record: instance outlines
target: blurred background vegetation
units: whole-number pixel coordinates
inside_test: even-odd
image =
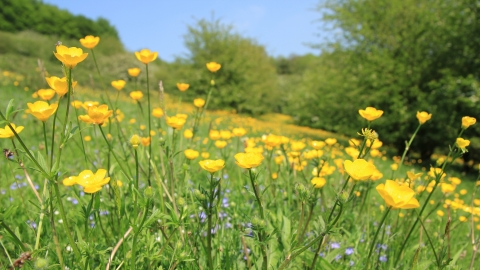
[[[373,106],[385,111],[385,116],[375,122],[375,127],[384,143],[402,152],[407,139],[417,127],[415,112],[424,110],[433,114],[432,120],[427,123],[412,146],[425,161],[435,151],[444,151],[458,132],[462,115],[480,118],[479,88],[480,22],[480,2],[471,0],[325,0],[318,4],[319,19],[331,28],[321,31],[331,31],[334,38],[316,46],[319,50],[317,55],[296,55],[274,58],[268,55],[264,47],[253,39],[240,35],[233,27],[218,20],[198,20],[195,25],[190,25],[184,38],[189,54],[170,62],[159,60],[152,66],[152,88],[162,79],[168,93],[190,100],[206,93],[210,78],[204,67],[206,62],[215,61],[222,64],[222,69],[214,77],[218,86],[211,105],[213,109],[227,109],[256,116],[273,112],[291,115],[297,124],[318,128],[342,134],[349,134],[363,125],[357,109]],[[128,78],[126,68],[142,67],[131,52],[126,51],[118,37],[117,30],[104,19],[91,20],[34,0],[0,0],[0,69],[17,72],[25,76],[25,82],[31,89],[47,87],[40,73],[38,59],[48,72],[58,76],[61,72],[60,64],[53,56],[54,44],[59,41],[68,46],[80,46],[78,39],[90,34],[100,36],[102,41],[94,51],[107,81]],[[75,69],[75,78],[83,85],[98,89],[99,85],[93,60],[89,58]],[[469,153],[465,156],[467,168],[470,160],[480,161],[480,124],[466,130],[465,137],[472,141]],[[185,94],[175,90],[176,82],[186,82],[192,86]]]

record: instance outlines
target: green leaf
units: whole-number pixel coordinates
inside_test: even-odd
[[[14,107],[13,105],[14,99],[11,99],[8,104],[6,108],[6,111],[5,116],[8,121],[10,114],[14,111]]]
[[[336,268],[332,266],[330,262],[329,262],[325,259],[320,256],[318,256],[318,262],[317,264],[319,265],[318,269],[331,270],[335,270]]]
[[[45,160],[43,156],[39,150],[37,153],[37,161],[41,167],[45,172],[49,173],[49,169]]]

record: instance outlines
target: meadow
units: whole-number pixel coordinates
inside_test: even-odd
[[[292,125],[290,116],[275,114],[254,118],[231,111],[209,111],[208,107],[222,86],[214,78],[227,63],[208,62],[199,72],[209,85],[190,85],[188,80],[177,82],[177,88],[164,89],[161,79],[149,74],[149,67],[158,54],[145,49],[135,53],[138,63],[123,72],[130,80],[105,81],[94,54],[98,39],[88,35],[82,41],[83,49],[57,44],[52,50],[60,65],[47,71],[41,64],[35,72],[42,89],[33,88],[23,75],[6,70],[0,72],[1,114],[0,137],[4,155],[1,162],[0,199],[0,268],[6,269],[190,269],[475,269],[480,231],[480,201],[477,194],[479,164],[474,165],[475,174],[465,175],[458,171],[469,145],[469,127],[476,124],[476,119],[466,114],[457,125],[458,136],[444,143],[451,151],[435,154],[430,165],[414,155],[421,149],[409,149],[418,132],[434,116],[426,112],[411,112],[411,122],[419,125],[414,134],[405,134],[406,148],[402,156],[391,156],[381,138],[389,135],[375,133],[375,119],[390,117],[379,108],[358,108],[358,116],[365,124],[345,135]],[[88,82],[75,80],[75,68],[86,63],[95,67],[95,88]],[[191,103],[182,102],[182,94],[200,87],[208,90]]]

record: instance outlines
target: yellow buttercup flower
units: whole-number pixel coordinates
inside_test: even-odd
[[[50,89],[39,89],[37,92],[38,96],[42,99],[47,101],[51,99],[55,96],[56,92],[54,90]]]
[[[85,138],[83,138],[85,142],[90,142],[91,140],[91,136],[87,135],[85,136],[83,137]]]
[[[210,62],[206,64],[207,69],[212,72],[216,72],[221,68],[221,64],[219,64],[215,62]]]
[[[251,152],[249,153],[237,153],[234,157],[238,166],[242,168],[249,169],[257,167],[261,164],[264,159],[263,155],[260,153]]]
[[[391,180],[387,180],[385,184],[381,184],[376,187],[376,189],[384,200],[387,205],[393,209],[408,209],[417,208],[420,206],[418,200],[414,197],[415,193],[412,189],[405,185],[400,186],[397,182]]]
[[[178,89],[182,92],[186,91],[189,87],[189,84],[185,83],[178,83],[176,84]]]
[[[108,110],[108,106],[106,105],[102,105],[98,106],[93,106],[89,107],[87,115],[82,115],[78,116],[79,120],[80,120],[86,123],[89,123],[101,125],[113,114],[113,110]]]
[[[318,150],[322,148],[326,145],[326,142],[320,141],[313,141],[312,140],[311,145],[315,150]]]
[[[462,138],[457,138],[456,141],[457,146],[461,149],[465,150],[470,144],[470,140],[466,140]]]
[[[227,142],[222,140],[217,140],[216,142],[215,140],[215,145],[217,148],[222,149],[227,145]]]
[[[265,137],[264,142],[265,145],[273,148],[274,147],[278,146],[278,145],[282,144],[282,136],[278,136],[273,134],[269,134],[269,135]]]
[[[220,133],[220,137],[225,140],[229,140],[232,136],[232,133],[228,130],[221,130]]]
[[[142,137],[141,140],[141,142],[143,146],[147,146],[150,145],[151,141],[151,137]]]
[[[93,106],[98,106],[99,104],[99,102],[95,101],[86,101],[82,103],[82,107],[86,110],[88,111],[89,108]]]
[[[111,84],[113,87],[119,91],[123,89],[125,87],[126,83],[124,80],[115,80],[117,81],[112,81]]]
[[[37,101],[34,103],[27,103],[27,105],[29,109],[30,114],[31,114],[39,120],[44,122],[48,120],[48,118],[54,114],[58,107],[58,104],[50,104],[50,106],[47,102],[41,101]]]
[[[190,160],[197,159],[195,158],[199,157],[199,152],[195,150],[191,149],[186,149],[184,152],[185,157]]]
[[[178,113],[177,112],[176,117],[181,118],[186,120],[188,117],[188,115],[186,114],[182,114]]]
[[[205,100],[204,100],[200,98],[196,98],[198,99],[194,99],[193,104],[194,102],[194,106],[198,108],[202,108],[205,104]]]
[[[54,52],[54,54],[58,60],[62,62],[65,66],[71,69],[73,69],[76,65],[84,60],[88,55],[88,53],[83,53],[83,51],[81,48],[71,47],[69,48],[63,45],[59,45],[61,46],[56,46],[56,52]]]
[[[15,135],[9,125],[8,124],[4,126],[6,127],[4,128],[0,128],[0,138],[11,138],[15,136]],[[15,124],[11,123],[11,125],[14,131],[18,134],[25,128],[22,126],[18,126],[18,128]]]
[[[245,135],[246,134],[246,130],[243,128],[233,128],[232,133],[237,137],[241,137]]]
[[[78,109],[83,106],[83,102],[82,102],[78,100],[75,100],[71,102],[71,104],[74,108]]]
[[[407,177],[411,180],[409,181],[413,181],[417,179],[423,175],[423,173],[418,173],[416,174],[410,171],[407,171]]]
[[[101,190],[102,186],[106,185],[110,181],[110,177],[105,178],[107,171],[104,169],[100,169],[94,174],[91,170],[86,170],[82,171],[79,175],[75,177],[71,176],[63,180],[63,184],[66,186],[71,186],[77,184],[83,187],[85,193],[94,193]]]
[[[440,183],[440,186],[443,193],[451,193],[455,191],[456,187],[455,185],[447,183]]]
[[[133,91],[130,93],[130,97],[134,100],[137,101],[141,99],[143,96],[143,95],[142,91]]]
[[[152,111],[152,115],[157,118],[161,118],[164,114],[162,109],[160,108],[154,108]]]
[[[45,78],[47,82],[51,89],[52,89],[60,96],[61,96],[65,95],[68,91],[68,85],[67,78],[65,77],[61,78],[54,76],[50,76],[52,77],[47,77]],[[77,84],[77,81],[73,81],[72,84],[73,89]]]
[[[332,146],[336,144],[337,143],[337,139],[333,138],[327,138],[325,141],[325,142],[327,145]]]
[[[138,68],[130,68],[127,70],[129,75],[133,77],[137,77],[140,73],[142,71]]]
[[[175,129],[181,129],[185,123],[186,121],[185,119],[177,116],[173,116],[171,117],[167,117],[166,121],[167,125]]]
[[[203,169],[213,174],[214,173],[224,168],[225,166],[225,161],[220,159],[216,160],[203,160],[199,162],[199,164],[201,167]]]
[[[417,111],[417,112],[416,116],[420,124],[424,124],[427,121],[431,119],[432,115],[433,114],[430,114],[424,111],[420,112]]]
[[[85,47],[85,48],[92,49],[96,46],[97,46],[100,40],[100,37],[96,37],[91,35],[88,35],[84,38],[80,39],[80,41],[81,45]]]
[[[344,167],[346,172],[355,180],[368,180],[376,170],[375,166],[372,164],[363,159],[358,159],[353,162],[347,159],[344,163]]]
[[[216,140],[220,139],[220,132],[217,130],[210,130],[209,133],[209,138],[212,140]]]
[[[193,137],[193,133],[191,129],[186,129],[183,134],[184,138],[189,139]]]
[[[364,110],[359,110],[359,114],[364,118],[369,121],[373,121],[379,118],[383,115],[383,111],[381,110],[377,110],[376,108],[372,107],[368,107]]]
[[[153,61],[158,57],[158,53],[156,52],[152,52],[148,49],[144,49],[139,52],[135,52],[135,55],[137,59],[141,62],[145,64],[147,64]]]
[[[476,118],[467,116],[463,116],[465,117],[462,117],[462,128],[465,129],[476,123]]]
[[[135,134],[131,137],[130,142],[130,143],[134,149],[137,149],[140,143],[140,136],[136,134]]]
[[[207,159],[210,157],[210,153],[206,152],[202,152],[201,154],[202,158]]]
[[[322,177],[313,177],[311,181],[312,185],[314,185],[314,188],[322,188],[326,183],[326,179]]]
[[[304,142],[300,141],[292,141],[291,143],[291,147],[292,151],[299,151],[303,150],[306,146],[306,144]]]

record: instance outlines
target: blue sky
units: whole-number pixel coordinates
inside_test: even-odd
[[[270,56],[288,56],[292,54],[302,55],[308,53],[319,54],[318,50],[311,49],[305,44],[312,43],[321,43],[322,37],[319,32],[320,23],[318,21],[320,14],[314,10],[320,1],[316,0],[262,0],[176,0],[136,0],[45,0],[42,2],[56,5],[62,9],[66,9],[75,14],[80,14],[93,19],[103,17],[109,20],[117,29],[121,39],[128,50],[133,51],[146,48],[159,52],[159,57],[167,61],[171,61],[177,56],[182,56],[188,52],[183,44],[183,36],[187,31],[187,25],[193,25],[197,19],[212,19],[212,13],[224,23],[232,24],[237,32],[244,36],[253,38],[266,48]]]

